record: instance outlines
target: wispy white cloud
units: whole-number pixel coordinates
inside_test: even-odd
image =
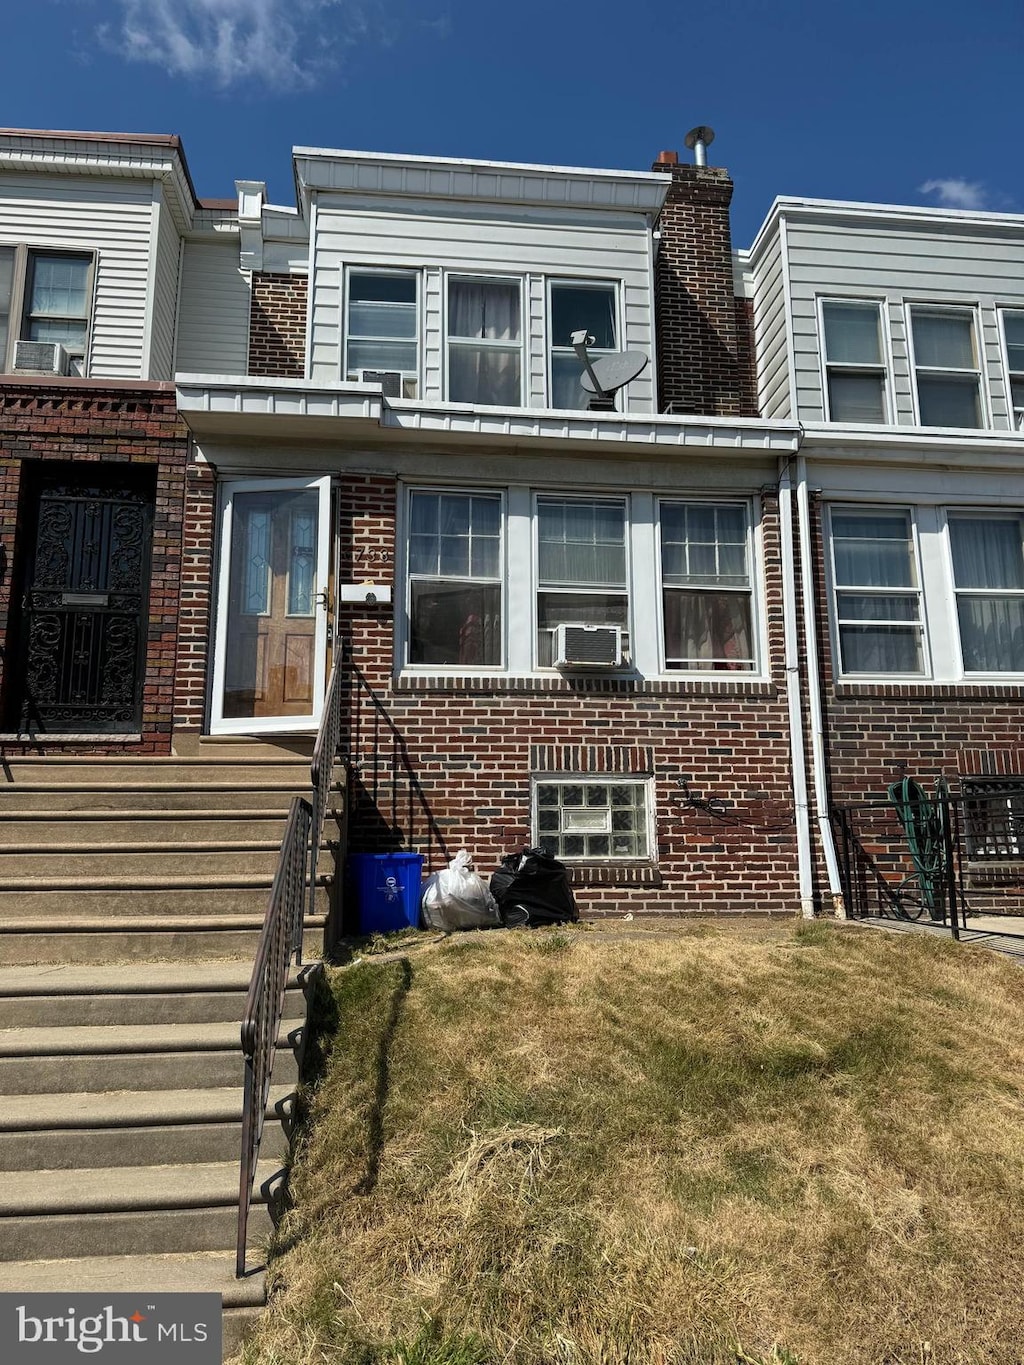
[[[991,197],[984,184],[956,177],[930,179],[919,186],[919,192],[926,195],[934,196],[938,204],[943,207],[967,210],[981,210],[991,207]]]
[[[382,0],[114,0],[118,16],[98,29],[99,40],[106,49],[130,61],[151,64],[174,76],[209,82],[220,89],[247,82],[285,93],[311,88],[333,67],[352,44],[366,40],[389,41],[390,34]]]

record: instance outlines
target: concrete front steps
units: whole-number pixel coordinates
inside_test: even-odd
[[[239,1025],[291,795],[309,792],[306,760],[278,756],[266,763],[248,753],[170,760],[10,759],[0,780],[0,1138],[0,1290],[93,1289],[99,1292],[189,1289],[223,1293],[226,1355],[232,1353],[265,1298],[262,1274],[234,1280],[243,1075]],[[250,1219],[250,1265],[258,1267],[283,1188],[283,1163],[293,1116],[310,969],[289,981]],[[306,961],[320,957],[327,920],[327,876],[306,929]]]

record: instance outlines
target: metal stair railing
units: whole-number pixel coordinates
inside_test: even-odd
[[[317,879],[318,858],[324,823],[333,782],[333,773],[341,736],[342,720],[342,706],[347,659],[347,651],[344,642],[339,642],[327,687],[321,721],[314,747],[310,771],[312,795],[311,844],[309,899],[309,913],[313,914]]]

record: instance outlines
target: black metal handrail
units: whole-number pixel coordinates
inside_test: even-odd
[[[245,1275],[247,1224],[285,996],[292,959],[300,962],[307,882],[309,869],[313,810],[309,801],[296,796],[291,803],[279,861],[256,953],[241,1029],[241,1042],[245,1065],[236,1257],[236,1277]]]
[[[313,752],[310,772],[312,793],[311,846],[309,896],[309,912],[313,915],[317,880],[318,857],[327,807],[333,780],[333,772],[341,736],[345,670],[345,646],[339,641],[327,687],[321,720]]]

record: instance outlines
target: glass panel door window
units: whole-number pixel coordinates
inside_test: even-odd
[[[725,671],[750,671],[756,667],[753,631],[752,586],[747,508],[741,504],[661,503],[660,530],[665,661],[668,670]]]
[[[418,281],[415,275],[372,270],[350,272],[348,278],[345,373],[347,380],[358,383],[363,370],[398,371],[402,376],[402,393],[404,397],[416,397],[418,386]]]
[[[448,281],[448,396],[450,401],[492,406],[517,407],[522,404],[521,286],[519,281],[474,279],[450,277]]]
[[[572,348],[571,338],[572,332],[584,330],[594,339],[588,350],[593,359],[617,350],[616,289],[612,284],[565,283],[550,284],[550,406],[559,409],[579,410],[588,408],[591,397],[580,385],[583,367]]]
[[[1024,548],[1021,518],[952,514],[947,517],[963,668],[966,673],[1024,672]]]
[[[1015,311],[1005,310],[1002,314],[1007,361],[1009,373],[1011,408],[1011,425],[1015,430],[1024,431],[1024,311]]]
[[[555,627],[564,624],[615,625],[623,630],[624,643],[628,620],[626,533],[626,507],[622,499],[581,499],[543,495],[537,498],[537,666],[551,668]]]
[[[588,775],[558,780],[538,779],[534,785],[533,840],[545,853],[560,859],[642,859],[650,856],[647,782],[622,780],[596,782]]]
[[[327,633],[326,589],[329,546],[330,478],[311,480],[236,481],[225,484],[218,624],[214,656],[214,708],[210,728],[220,732],[251,732],[312,728],[317,723],[324,693]]]
[[[821,303],[827,379],[828,414],[830,421],[856,423],[884,423],[887,419],[886,394],[886,371],[882,353],[880,305],[876,303],[832,300]]]
[[[412,491],[409,496],[408,587],[408,660],[411,665],[438,665],[443,667],[498,668],[502,663],[502,500],[497,494]]]
[[[920,675],[925,671],[921,595],[910,513],[906,510],[832,510],[830,519],[836,618],[841,672],[845,674],[895,674]]]
[[[982,425],[979,369],[972,310],[914,306],[910,309],[919,415],[921,423],[926,426],[976,428]]]

